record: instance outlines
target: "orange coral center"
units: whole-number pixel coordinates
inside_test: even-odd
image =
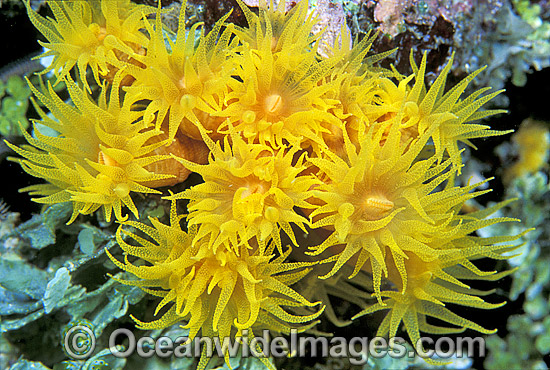
[[[180,89],[185,90],[187,87],[187,85],[185,81],[185,76],[184,76],[179,80],[178,80],[177,84]]]
[[[262,182],[260,181],[256,181],[258,182],[250,182],[246,185],[246,189],[241,195],[241,199],[243,199],[253,194],[263,194],[267,190],[268,186]]]
[[[276,51],[277,47],[277,46],[279,39],[278,37],[273,36],[271,40],[271,49],[272,51]]]
[[[105,27],[101,26],[96,23],[93,23],[88,26],[88,27],[94,34],[96,36],[97,40],[101,42],[107,35],[107,31]]]
[[[385,197],[381,195],[377,195],[373,196],[368,196],[365,200],[363,204],[363,218],[373,221],[378,220],[386,216],[394,207],[394,203]]]
[[[106,154],[102,151],[100,151],[98,155],[98,163],[101,164],[109,166],[118,166],[118,162],[117,162],[112,158]]]
[[[264,107],[265,111],[269,114],[276,114],[276,113],[280,112],[283,106],[283,100],[280,94],[272,94],[268,96],[267,96],[264,102]]]

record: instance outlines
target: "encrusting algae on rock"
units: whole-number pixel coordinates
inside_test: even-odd
[[[378,334],[395,336],[402,322],[414,346],[421,332],[433,334],[457,333],[469,328],[487,334],[494,332],[451,312],[446,303],[490,310],[501,305],[487,303],[479,297],[489,293],[473,289],[461,280],[497,280],[510,272],[482,271],[472,261],[482,258],[505,259],[522,234],[485,238],[476,236],[476,230],[498,223],[518,220],[491,216],[509,201],[470,213],[462,213],[465,202],[490,190],[475,190],[479,184],[460,186],[454,182],[463,164],[459,141],[472,146],[471,139],[506,134],[472,122],[502,111],[478,109],[501,91],[485,94],[487,87],[461,99],[466,87],[481,70],[476,71],[445,92],[452,59],[430,87],[425,86],[426,55],[417,67],[411,55],[412,76],[374,66],[377,61],[390,53],[367,55],[376,34],[350,44],[344,30],[341,44],[329,46],[327,57],[316,53],[321,37],[311,32],[317,20],[308,14],[308,1],[301,1],[286,14],[284,1],[276,8],[263,2],[257,16],[238,0],[249,26],[238,27],[221,18],[207,35],[200,23],[185,32],[185,3],[180,13],[179,28],[173,40],[167,36],[157,8],[155,21],[146,17],[155,10],[128,2],[48,1],[56,19],[44,19],[27,6],[32,21],[49,41],[47,54],[55,57],[51,68],[66,85],[74,107],[62,101],[49,86],[31,89],[55,118],[40,110],[43,124],[59,133],[55,137],[43,135],[35,124],[34,135],[25,134],[30,146],[8,145],[23,158],[14,158],[25,171],[48,182],[21,189],[42,197],[34,200],[46,204],[72,202],[74,212],[69,222],[102,208],[107,221],[113,212],[120,225],[116,238],[124,254],[122,258],[111,250],[106,253],[116,265],[137,277],[120,283],[134,285],[161,299],[155,311],[161,317],[149,323],[134,319],[141,329],[160,329],[179,322],[190,331],[190,337],[240,338],[245,330],[269,329],[275,333],[312,329],[330,302],[312,302],[292,286],[322,265],[332,267],[318,278],[327,279],[352,265],[351,282],[360,272],[372,275],[372,300],[354,318],[387,309]],[[166,193],[161,187],[181,183],[191,171],[202,175],[203,182],[166,197],[172,203],[168,225],[155,218],[141,219],[130,193]],[[85,70],[91,70],[100,92],[97,104],[89,94]],[[74,29],[100,30],[95,40],[75,40]],[[188,214],[177,215],[176,201],[188,200]],[[71,80],[69,72],[76,65],[81,88]],[[309,233],[324,239],[318,244],[298,235]],[[204,349],[198,367],[204,370],[209,359]],[[449,323],[450,327],[435,326],[428,317]],[[122,213],[125,206],[133,213],[134,221]],[[328,317],[343,324],[331,308]],[[275,366],[264,357],[263,362],[269,369]],[[146,262],[130,262],[129,255]]]

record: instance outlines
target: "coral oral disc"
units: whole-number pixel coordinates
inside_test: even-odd
[[[98,163],[103,164],[109,166],[118,166],[118,163],[112,158],[106,154],[102,151],[101,150],[98,154]]]
[[[269,114],[275,114],[279,113],[282,109],[283,105],[283,98],[278,94],[270,94],[265,100],[264,105],[265,111]]]
[[[249,184],[246,186],[246,190],[241,194],[241,199],[243,199],[253,194],[264,194],[266,189],[270,186],[265,185],[260,182],[256,182]]]
[[[363,217],[369,220],[377,220],[382,218],[386,216],[394,207],[394,203],[383,196],[378,195],[374,196],[368,196],[365,201],[363,205]]]

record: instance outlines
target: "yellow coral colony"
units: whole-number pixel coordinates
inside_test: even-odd
[[[519,158],[513,165],[506,169],[504,176],[504,181],[509,182],[515,178],[534,173],[547,165],[548,160],[550,153],[550,132],[546,123],[529,118],[522,122],[519,129],[512,137],[512,142],[517,146]]]
[[[73,106],[60,100],[51,87],[32,90],[55,118],[38,108],[43,124],[60,133],[57,137],[45,136],[35,124],[33,136],[25,134],[30,146],[20,147],[9,144],[22,158],[16,159],[26,171],[49,182],[23,189],[41,197],[34,200],[47,204],[73,202],[73,219],[102,208],[108,220],[113,212],[121,222],[116,238],[124,253],[143,259],[145,264],[107,252],[115,264],[138,278],[120,282],[138,286],[161,299],[154,314],[161,317],[148,323],[135,319],[141,329],[159,329],[182,321],[193,336],[240,338],[244,329],[266,328],[287,334],[292,327],[307,330],[324,311],[290,286],[317,267],[329,262],[330,270],[321,279],[342,273],[345,264],[353,266],[351,279],[361,270],[373,276],[372,302],[353,318],[384,310],[388,311],[377,333],[396,335],[401,323],[415,346],[421,331],[432,334],[459,332],[468,328],[484,333],[493,332],[448,310],[446,303],[486,309],[499,307],[478,297],[487,293],[472,289],[461,280],[497,280],[509,272],[481,271],[472,261],[481,258],[503,259],[520,235],[485,238],[476,236],[476,230],[496,223],[516,220],[490,216],[509,202],[468,214],[461,213],[465,202],[487,191],[476,191],[477,184],[455,186],[462,162],[458,141],[471,145],[471,139],[505,133],[472,122],[502,111],[478,109],[497,94],[482,89],[461,100],[465,88],[481,70],[476,71],[445,92],[446,79],[452,67],[452,58],[431,86],[425,86],[426,56],[417,67],[411,56],[413,74],[407,77],[372,65],[390,52],[367,56],[375,35],[350,44],[345,28],[339,44],[326,46],[328,57],[317,54],[321,37],[312,33],[316,20],[308,14],[308,1],[302,1],[286,14],[284,0],[275,8],[262,2],[257,16],[238,0],[249,24],[243,28],[225,23],[227,16],[221,18],[206,35],[200,23],[185,31],[185,2],[182,6],[177,34],[171,40],[160,21],[160,5],[155,20],[146,19],[154,10],[125,1],[49,1],[56,20],[42,18],[27,6],[30,19],[49,41],[44,45],[55,58],[51,68],[67,86]],[[152,193],[151,187],[170,186],[183,181],[191,170],[202,176],[204,182],[167,197],[172,201],[169,225],[156,219],[140,220],[130,192]],[[90,69],[100,89],[98,104],[92,100],[85,74]],[[187,216],[176,215],[176,200],[189,200]],[[302,234],[329,235],[315,246]],[[138,220],[126,221],[121,207],[127,206]],[[82,88],[69,78],[74,65]],[[451,327],[435,326],[431,317],[449,323]],[[198,368],[205,369],[208,359],[204,350]],[[433,144],[435,152],[424,150]]]

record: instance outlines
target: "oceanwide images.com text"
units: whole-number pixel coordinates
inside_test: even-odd
[[[435,340],[429,337],[421,337],[414,349],[406,344],[406,339],[399,337],[386,338],[380,337],[355,337],[351,338],[337,337],[315,337],[299,335],[294,329],[289,336],[279,336],[271,337],[268,330],[264,330],[261,336],[249,336],[248,330],[243,330],[242,337],[237,339],[229,337],[219,338],[196,337],[192,342],[185,336],[174,338],[163,336],[155,338],[144,336],[137,339],[130,330],[122,328],[113,331],[109,338],[109,347],[112,354],[120,358],[128,357],[134,353],[143,358],[155,356],[163,358],[173,357],[180,358],[200,357],[204,349],[209,357],[216,355],[223,358],[226,352],[230,357],[302,357],[348,358],[352,365],[361,365],[366,363],[369,356],[379,358],[387,355],[394,358],[415,357],[415,352],[422,357],[443,360],[453,357],[459,358],[464,357],[485,356],[485,342],[483,337],[441,337]],[[64,339],[65,350],[73,359],[83,359],[91,356],[95,348],[95,338],[92,331],[80,328],[68,332]],[[124,342],[124,346],[116,345]]]

